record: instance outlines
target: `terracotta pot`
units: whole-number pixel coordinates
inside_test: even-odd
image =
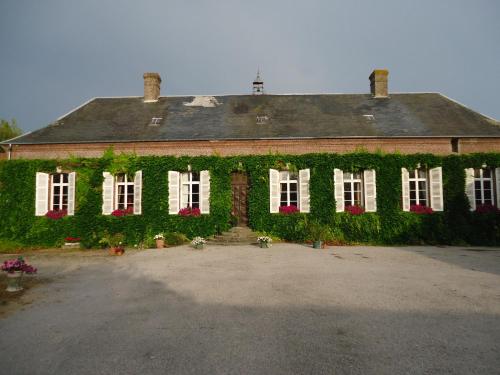
[[[7,286],[6,291],[11,292],[15,292],[23,290],[23,286],[22,288],[21,283],[23,272],[21,271],[15,271],[11,273],[7,273]]]
[[[109,250],[109,254],[112,255],[123,255],[125,251],[124,248],[120,247],[111,247]]]
[[[158,239],[154,241],[156,241],[156,248],[159,249],[166,247],[164,245],[164,240],[162,239]]]

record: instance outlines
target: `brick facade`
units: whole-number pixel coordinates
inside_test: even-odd
[[[42,159],[65,158],[69,156],[90,157],[100,157],[106,149],[113,146],[116,153],[135,153],[140,156],[153,155],[191,156],[204,155],[216,155],[225,156],[266,154],[270,153],[293,154],[320,153],[346,153],[364,150],[371,152],[381,151],[388,153],[400,152],[404,154],[423,153],[430,153],[444,155],[453,153],[451,138],[419,138],[351,139],[314,139],[292,140],[246,140],[224,141],[188,141],[154,142],[104,143],[74,144],[18,145],[13,145],[12,154],[12,159]],[[486,152],[500,152],[500,138],[463,138],[458,141],[458,153]]]

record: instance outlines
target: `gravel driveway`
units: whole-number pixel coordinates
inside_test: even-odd
[[[413,247],[334,247],[323,250],[315,250],[301,245],[278,244],[269,249],[246,246],[226,247],[210,246],[200,252],[185,246],[161,250],[148,250],[119,257],[58,257],[31,256],[28,261],[39,266],[40,277],[54,275],[53,280],[27,292],[26,297],[35,300],[32,304],[0,320],[0,374],[347,374],[499,374],[500,365],[500,249]]]

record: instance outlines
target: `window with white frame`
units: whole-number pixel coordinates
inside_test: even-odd
[[[298,178],[297,173],[293,172],[285,171],[279,171],[280,182],[280,207],[293,205],[294,206],[299,207],[299,203]]]
[[[51,174],[50,189],[50,210],[57,211],[68,210],[69,181],[69,177],[68,173],[58,173],[56,174]]]
[[[428,178],[427,171],[424,169],[409,170],[409,184],[410,202],[410,206],[415,205],[428,206]]]
[[[73,215],[75,208],[75,188],[76,172],[62,173],[61,172],[50,174],[42,172],[36,172],[36,179],[35,202],[35,216],[43,216],[49,211],[66,211],[68,215]]]
[[[481,205],[494,205],[494,194],[495,196],[494,187],[494,183],[495,179],[494,172],[491,168],[482,168],[480,169],[474,169],[474,195],[476,206]]]
[[[196,171],[191,171],[189,166],[188,172],[168,171],[169,214],[173,215],[177,215],[181,209],[188,208],[198,208],[201,214],[210,214],[210,174],[208,170]]]
[[[180,174],[181,186],[181,208],[200,208],[200,174],[197,172],[187,172]]]
[[[127,174],[119,174],[115,176],[115,197],[116,197],[115,201],[114,208],[120,210],[133,209],[134,205],[134,180],[130,178]]]
[[[364,206],[363,199],[363,188],[362,190],[363,183],[362,172],[356,172],[352,173],[348,172],[343,172],[344,194],[344,202],[345,206]]]

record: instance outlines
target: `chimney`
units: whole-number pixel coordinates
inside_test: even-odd
[[[388,98],[388,76],[389,72],[385,69],[375,69],[369,77],[370,81],[370,85],[371,93],[375,98]]]
[[[157,73],[146,72],[143,76],[144,80],[144,102],[157,102],[160,95],[160,87],[161,79],[159,74]]]

